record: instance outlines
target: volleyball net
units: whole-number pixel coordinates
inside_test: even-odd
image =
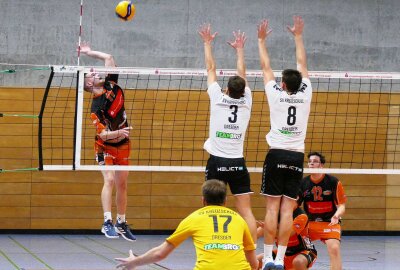
[[[319,151],[327,157],[324,172],[354,174],[364,173],[385,174],[400,174],[400,126],[399,121],[400,107],[400,73],[317,72],[309,72],[314,89],[306,141],[306,154],[310,151]],[[125,108],[129,124],[133,128],[130,134],[131,152],[128,166],[113,166],[112,170],[153,171],[203,171],[209,154],[203,149],[204,142],[208,137],[209,115],[209,98],[207,92],[207,75],[205,70],[142,68],[113,68],[95,67],[94,71],[103,74],[115,73],[120,75],[118,83],[125,91]],[[46,89],[43,94],[38,121],[37,165],[40,170],[109,170],[110,166],[98,166],[95,160],[94,144],[96,131],[90,118],[92,95],[83,90],[84,73],[94,72],[91,67],[62,66],[53,66]],[[268,104],[264,90],[262,75],[260,71],[247,71],[247,78],[249,85],[253,92],[253,104],[251,117],[245,139],[244,154],[250,172],[261,172],[268,146],[265,139],[270,127]],[[218,81],[222,87],[226,87],[229,77],[236,74],[235,70],[217,70]],[[276,79],[280,80],[281,72],[275,72]]]

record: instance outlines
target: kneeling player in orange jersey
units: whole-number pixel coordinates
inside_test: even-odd
[[[317,257],[317,252],[314,246],[311,242],[308,236],[308,218],[306,213],[300,208],[296,208],[293,213],[293,227],[285,254],[284,261],[284,270],[303,270],[310,269],[315,261]],[[263,232],[263,228],[262,230],[263,223],[259,221],[259,231],[258,235],[262,236]],[[257,256],[260,263],[260,270],[262,266],[262,262],[263,254]],[[276,251],[274,251],[275,256]]]

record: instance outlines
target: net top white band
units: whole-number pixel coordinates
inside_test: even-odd
[[[137,171],[152,172],[156,171],[161,172],[204,172],[206,167],[198,166],[132,166],[120,166],[116,165],[112,166],[88,165],[75,166],[75,170],[88,171],[101,171],[105,170],[124,171]],[[304,168],[304,174],[316,173],[339,174],[362,174],[385,175],[396,175],[400,174],[400,169],[326,169],[328,168],[316,169]],[[73,170],[72,165],[44,165],[42,170],[55,171],[68,171]],[[252,173],[261,173],[263,168],[259,167],[249,167],[248,171]]]
[[[112,68],[101,66],[88,67],[80,66],[69,66],[57,65],[53,67],[54,72],[61,73],[75,73],[79,71],[86,73],[92,72],[105,73],[131,74],[144,75],[169,76],[206,76],[208,72],[204,69],[184,69],[162,68],[152,68],[130,67],[124,67]],[[340,71],[336,72],[328,71],[309,71],[309,78],[316,78],[337,79],[341,78],[346,79],[382,79],[386,80],[390,79],[395,80],[400,79],[400,73],[390,72],[382,73],[384,72],[366,72]],[[237,74],[236,70],[226,69],[217,69],[217,76],[232,76]],[[263,75],[260,70],[246,70],[246,77],[262,77]],[[277,69],[274,73],[274,77],[281,77],[281,71]]]

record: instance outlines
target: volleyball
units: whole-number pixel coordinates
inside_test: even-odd
[[[116,15],[121,19],[125,21],[129,21],[132,20],[135,14],[135,6],[130,2],[132,1],[122,1],[118,3],[115,9]]]

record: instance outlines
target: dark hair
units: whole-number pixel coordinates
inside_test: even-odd
[[[208,206],[209,205],[222,205],[225,203],[227,190],[225,183],[219,180],[211,179],[213,180],[208,180],[203,183],[202,188],[202,194]]]
[[[314,151],[315,152],[311,152],[306,156],[309,158],[312,156],[318,156],[320,159],[321,164],[325,164],[326,161],[324,155],[321,154],[321,153]]]
[[[291,69],[284,69],[282,73],[282,82],[284,82],[286,86],[288,92],[292,94],[296,94],[298,91],[300,87],[302,81],[302,77],[301,73],[297,70]]]
[[[235,99],[239,99],[242,97],[243,97],[245,91],[246,81],[241,77],[236,75],[229,78],[228,85],[227,84],[228,92],[230,97]]]

